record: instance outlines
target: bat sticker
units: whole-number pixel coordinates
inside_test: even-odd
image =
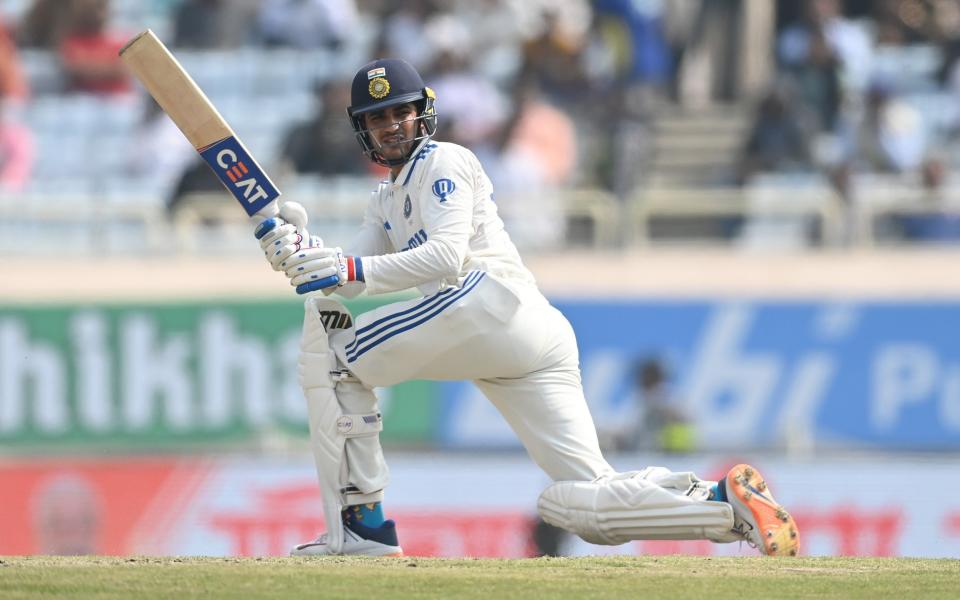
[[[231,136],[199,150],[202,158],[213,170],[221,181],[244,208],[248,215],[252,216],[278,197],[281,194],[235,136]]]

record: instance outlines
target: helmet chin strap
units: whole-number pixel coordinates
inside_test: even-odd
[[[423,138],[412,138],[386,145],[380,144],[380,148],[371,151],[376,153],[387,166],[393,167],[402,165],[409,161],[410,158],[417,145],[418,141]],[[386,147],[395,147],[404,145],[405,144],[410,144],[409,150],[400,158],[388,158],[383,154],[382,149]]]
[[[375,149],[371,148],[370,155],[375,154],[381,159],[375,161],[390,167],[394,167],[404,165],[409,161],[417,147],[423,140],[430,137],[429,133],[422,130],[422,123],[418,123],[418,129],[421,135],[401,140],[397,142],[389,144],[382,144],[377,140],[376,142],[380,148]],[[401,146],[405,144],[410,144],[409,150],[400,158],[389,159],[380,151],[386,147],[392,147]]]

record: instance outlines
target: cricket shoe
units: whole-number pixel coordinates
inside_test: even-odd
[[[373,528],[357,523],[351,525],[343,524],[343,547],[339,555],[353,555],[383,557],[403,557],[403,551],[399,545],[394,521],[386,520],[381,526]],[[336,553],[330,551],[327,542],[329,536],[325,533],[319,536],[316,540],[298,545],[291,550],[290,556],[308,556],[331,555]]]
[[[757,470],[747,464],[739,464],[730,470],[723,481],[728,502],[732,505],[734,513],[734,531],[740,534],[763,554],[777,556],[796,556],[799,551],[799,533],[795,521],[785,509],[775,501],[766,483]]]

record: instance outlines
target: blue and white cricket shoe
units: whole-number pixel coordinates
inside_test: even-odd
[[[338,555],[353,555],[383,557],[403,557],[403,551],[399,544],[394,521],[386,520],[381,526],[373,528],[357,523],[350,525],[343,524],[343,531],[344,541],[342,550]],[[327,547],[327,534],[323,533],[313,541],[298,545],[291,550],[290,556],[320,556],[333,554]]]

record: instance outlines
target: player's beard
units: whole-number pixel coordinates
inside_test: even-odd
[[[400,159],[408,155],[416,141],[414,138],[397,137],[390,141],[382,141],[378,140],[379,149],[376,151],[389,160],[393,160]]]
[[[409,136],[405,135],[404,129],[401,124],[400,131],[383,138],[375,137],[376,142],[378,147],[376,151],[389,160],[401,159],[409,154],[414,146],[418,142],[417,138],[420,131],[418,116],[401,123],[403,124],[411,122],[415,123]]]

